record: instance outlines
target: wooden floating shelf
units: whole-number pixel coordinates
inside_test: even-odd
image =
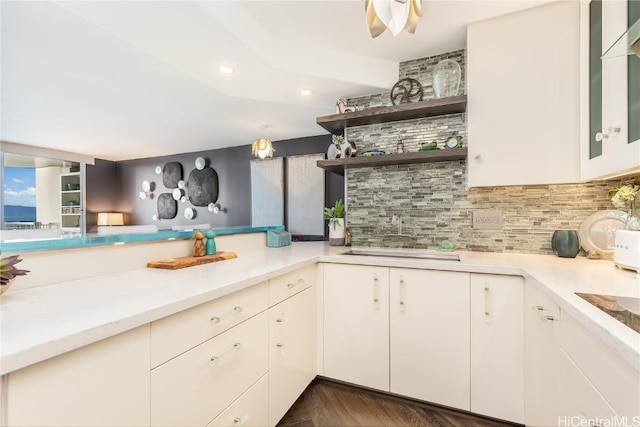
[[[331,133],[341,133],[345,127],[349,127],[398,121],[466,112],[467,98],[466,94],[459,96],[422,101],[392,106],[379,107],[375,107],[364,110],[318,117],[315,122]]]
[[[316,165],[328,171],[344,175],[344,170],[350,168],[357,168],[392,165],[409,164],[463,160],[467,158],[467,147],[462,148],[446,149],[418,152],[395,154],[388,154],[366,157],[367,156],[352,157],[344,159],[326,160],[318,160]]]

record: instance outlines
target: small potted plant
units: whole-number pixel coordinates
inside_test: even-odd
[[[25,275],[30,271],[26,270],[17,269],[15,265],[23,260],[18,255],[13,255],[8,257],[0,259],[0,296],[10,287],[14,280],[16,276],[21,276]]]
[[[340,135],[332,135],[332,142],[336,149],[336,158],[341,158],[342,156],[342,146],[344,142],[344,137]]]
[[[324,218],[329,221],[329,241],[331,246],[343,246],[345,242],[345,229],[344,220],[345,210],[343,200],[340,199],[336,201],[334,206],[330,208],[324,208]]]

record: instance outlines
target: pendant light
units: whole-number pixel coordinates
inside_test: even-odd
[[[377,37],[389,28],[394,36],[405,30],[414,35],[419,20],[422,16],[422,7],[421,0],[365,0],[365,6],[366,22],[372,38]]]

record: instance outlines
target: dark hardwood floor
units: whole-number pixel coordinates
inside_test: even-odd
[[[485,426],[489,427],[515,426],[513,424],[423,403],[335,382],[318,377],[309,386],[278,424],[277,427],[364,426],[381,426],[459,427]]]

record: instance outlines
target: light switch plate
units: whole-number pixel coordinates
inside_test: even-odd
[[[476,229],[493,230],[502,229],[502,212],[497,210],[480,210],[476,211],[473,211],[472,218],[473,224],[473,228]]]

